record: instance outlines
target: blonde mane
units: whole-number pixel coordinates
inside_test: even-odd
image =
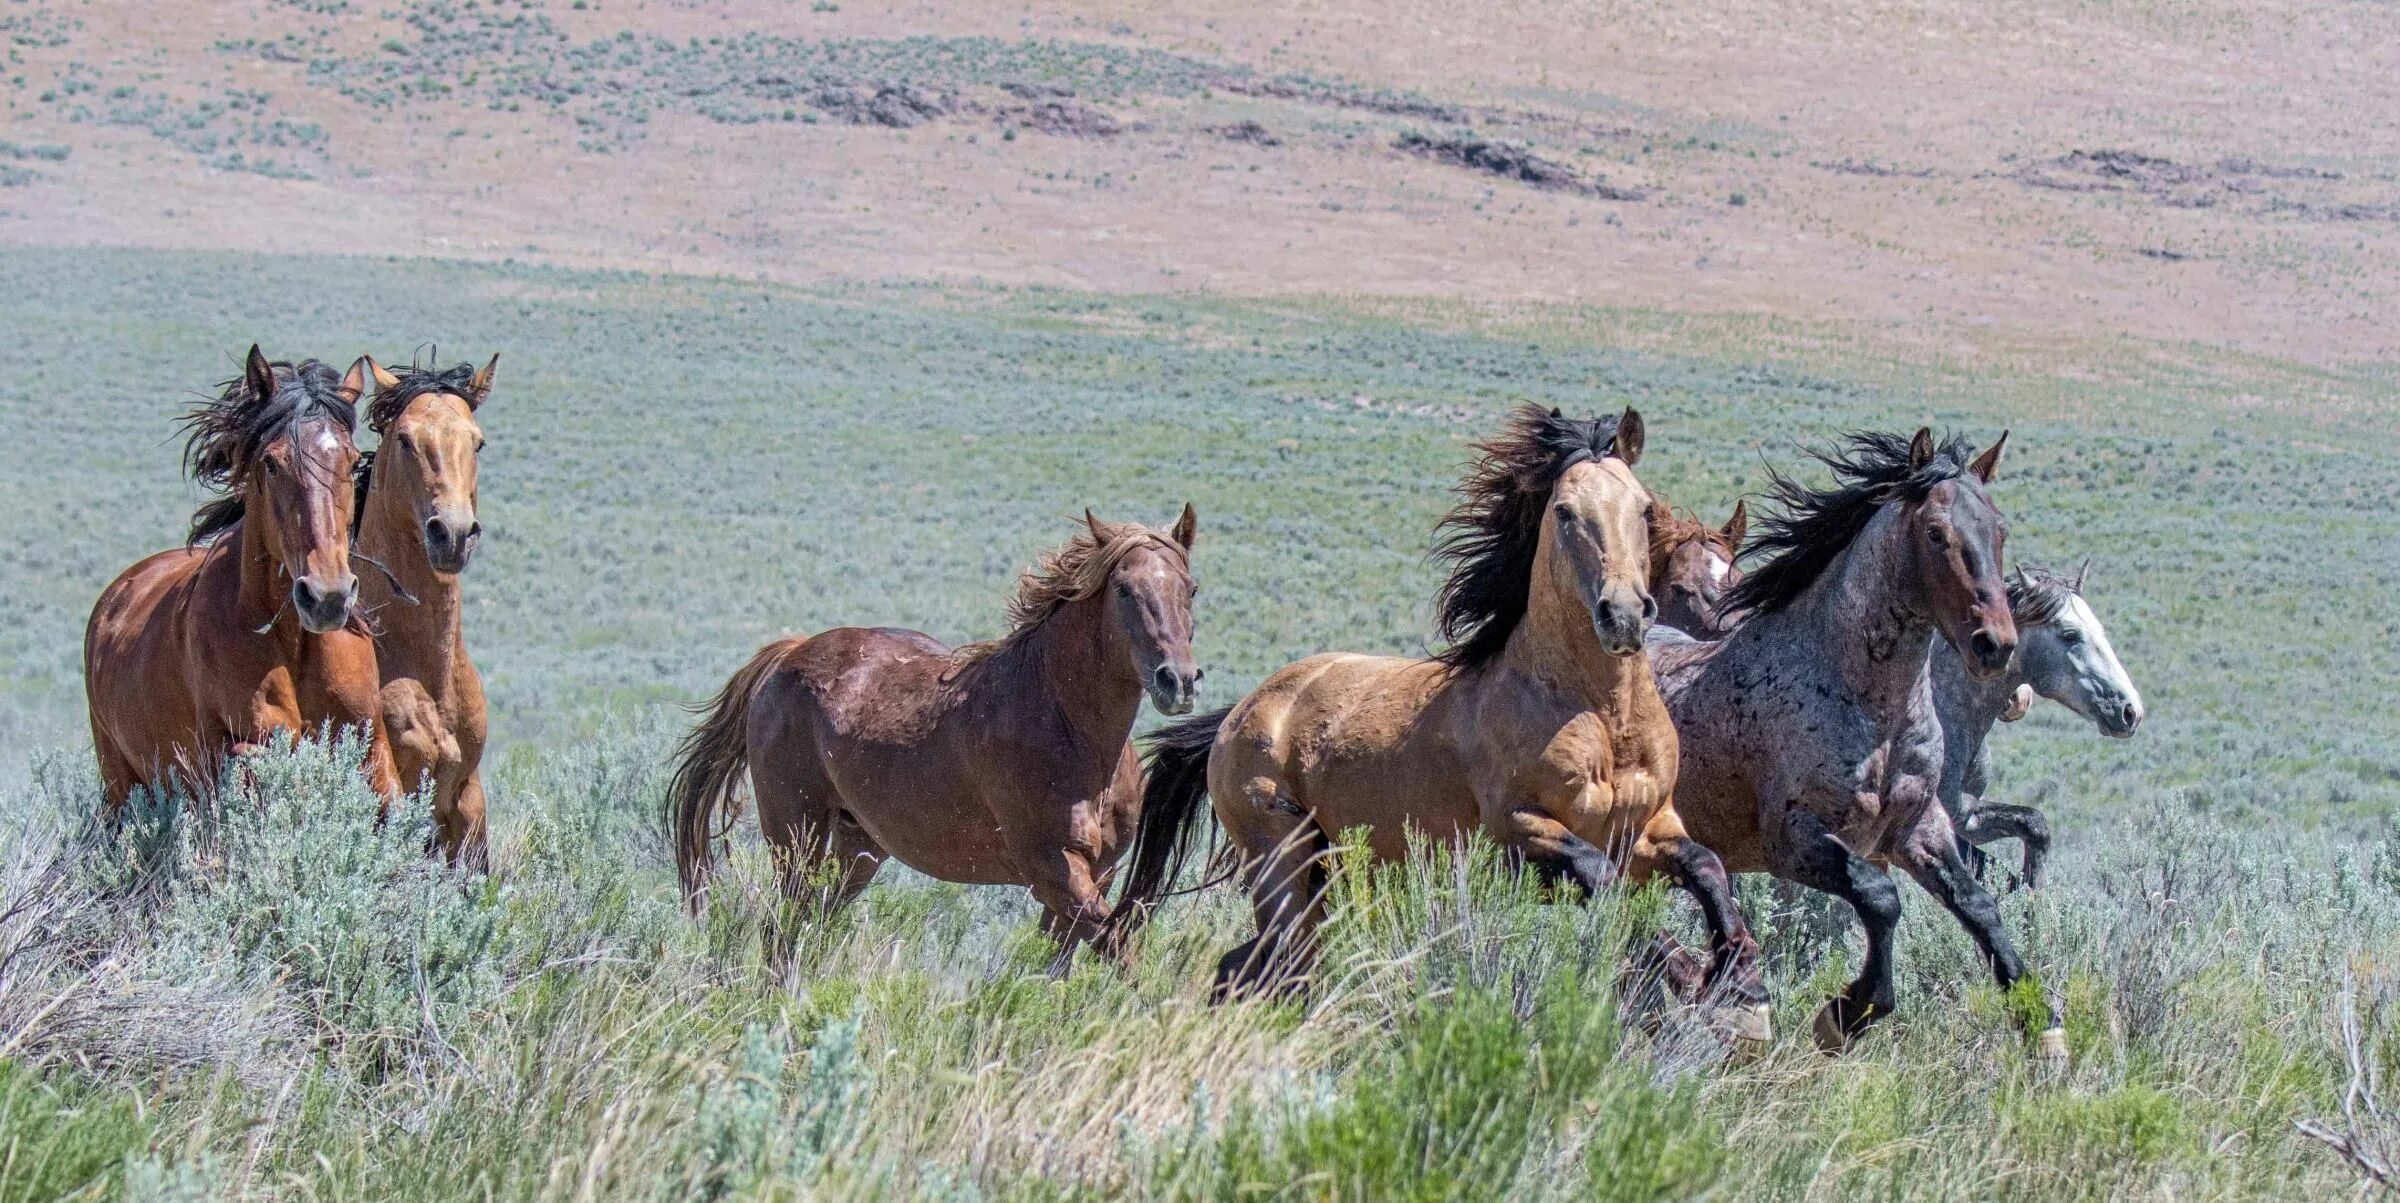
[[[962,665],[991,656],[1030,633],[1062,606],[1097,594],[1124,558],[1143,545],[1160,548],[1180,568],[1188,569],[1188,552],[1166,534],[1136,523],[1095,522],[1081,526],[1065,545],[1043,554],[1020,577],[1006,610],[1010,632],[1000,638],[960,646],[952,653]]]

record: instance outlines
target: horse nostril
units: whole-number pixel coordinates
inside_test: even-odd
[[[1972,635],[1970,642],[1971,649],[1978,658],[1987,662],[2002,659],[2003,651],[2000,644],[1988,631],[1979,630]]]
[[[1172,668],[1166,665],[1161,665],[1154,670],[1153,676],[1157,688],[1170,694],[1176,691],[1179,683]]]
[[[294,580],[293,591],[294,604],[304,610],[313,611],[320,601],[320,597],[314,587],[305,579]]]
[[[1642,613],[1645,621],[1651,621],[1656,619],[1659,608],[1654,596],[1647,594],[1643,594]]]
[[[1193,685],[1196,685],[1205,679],[1205,669],[1195,668],[1192,678]]]

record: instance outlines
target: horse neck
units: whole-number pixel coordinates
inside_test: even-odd
[[[356,535],[357,550],[392,572],[390,580],[370,564],[360,572],[361,602],[371,609],[378,632],[376,647],[385,678],[414,677],[439,699],[447,694],[461,635],[460,578],[435,571],[425,557],[423,542],[416,529],[414,506],[380,474],[371,476],[367,498]],[[400,598],[395,587],[418,600],[414,606]]]
[[[1507,641],[1501,660],[1514,670],[1558,685],[1582,697],[1593,710],[1613,716],[1630,712],[1632,699],[1642,690],[1655,690],[1646,652],[1620,657],[1605,652],[1596,635],[1587,603],[1558,581],[1550,532],[1545,528],[1538,543],[1526,609]]]
[[[266,503],[254,498],[246,504],[245,517],[239,521],[230,540],[220,535],[220,546],[229,542],[238,558],[237,567],[239,584],[237,595],[241,624],[248,629],[274,623],[278,633],[282,628],[282,617],[290,596],[290,586],[282,570],[281,551],[271,533],[270,524],[256,517]],[[300,630],[296,617],[291,625],[294,631]]]
[[[1813,645],[1823,649],[1822,659],[1840,675],[1851,694],[1886,715],[1906,710],[1928,671],[1935,628],[1923,612],[1901,543],[1907,536],[1894,507],[1881,508],[1846,549],[1797,600],[1773,617],[1806,627]],[[1773,637],[1772,625],[1760,634]]]
[[[2009,671],[1990,681],[1978,681],[1967,674],[1963,659],[1945,640],[1935,639],[1930,654],[1936,701],[1946,730],[1954,730],[1970,737],[1974,745],[1979,746],[2009,707],[2016,688],[2025,681],[2020,667],[2013,660]]]
[[[1059,713],[1095,747],[1107,750],[1112,771],[1115,753],[1129,736],[1140,705],[1143,687],[1126,665],[1126,658],[1109,631],[1101,595],[1063,603],[993,655],[990,672],[978,675],[975,686],[1018,691],[1031,687],[1048,696]]]

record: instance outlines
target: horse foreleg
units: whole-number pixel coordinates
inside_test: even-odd
[[[485,798],[478,773],[469,773],[447,804],[437,804],[437,828],[445,852],[453,864],[461,864],[479,873],[489,867],[486,841]]]
[[[1893,947],[1901,910],[1899,891],[1888,875],[1855,854],[1797,799],[1788,804],[1781,822],[1772,832],[1766,851],[1770,869],[1785,879],[1842,899],[1850,905],[1865,929],[1868,946],[1860,974],[1840,995],[1828,1000],[1816,1017],[1815,1034],[1820,1047],[1828,1052],[1843,1052],[1869,1025],[1891,1013],[1897,999],[1893,977]]]
[[[1894,860],[1956,917],[1979,946],[2003,994],[2011,991],[2024,976],[2024,967],[2005,930],[1995,900],[1974,877],[1957,851],[1957,840],[1940,808],[1929,806],[1927,814],[1896,850]],[[2064,1059],[2065,1047],[2061,1018],[2045,998],[2047,1021],[2039,1037],[2039,1053],[2046,1059]]]
[[[1772,1028],[1760,959],[1760,948],[1736,902],[1730,878],[1716,854],[1689,837],[1674,810],[1663,807],[1648,823],[1627,861],[1627,879],[1637,883],[1658,871],[1696,900],[1710,936],[1711,956],[1701,999],[1728,1005],[1721,1018],[1727,1030],[1740,1042],[1760,1048],[1771,1039]]]
[[[1060,849],[1039,859],[1027,885],[1044,908],[1043,929],[1059,947],[1049,969],[1054,977],[1064,977],[1076,948],[1083,944],[1099,944],[1106,933],[1111,909],[1099,886],[1091,859],[1075,849]],[[1100,951],[1124,964],[1123,950],[1112,943]]]
[[[1588,897],[1613,887],[1621,874],[1617,862],[1596,846],[1572,832],[1548,811],[1532,805],[1519,805],[1486,820],[1485,829],[1512,857],[1531,867],[1549,881],[1570,880]]]
[[[1989,803],[1977,800],[1959,825],[1959,838],[1972,853],[1967,859],[1976,879],[1982,880],[1981,846],[2006,838],[2018,838],[2022,849],[2019,879],[2027,889],[2040,888],[2042,870],[2050,851],[2051,833],[2046,817],[2039,809],[2029,806]]]

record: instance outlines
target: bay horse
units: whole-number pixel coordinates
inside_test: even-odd
[[[478,455],[485,441],[476,418],[492,387],[498,355],[480,370],[463,363],[447,369],[403,367],[393,371],[367,360],[376,387],[365,416],[380,445],[360,458],[356,471],[357,529],[355,556],[377,570],[361,582],[361,604],[372,617],[381,684],[380,705],[400,782],[430,793],[436,840],[450,860],[481,867],[485,850],[485,798],[478,771],[488,729],[483,684],[463,641],[460,580],[478,544],[477,495]]]
[[[1747,530],[1747,500],[1738,500],[1729,521],[1719,529],[1674,510],[1664,498],[1653,493],[1649,518],[1652,591],[1659,603],[1658,623],[1706,641],[1719,638],[1734,625],[1732,616],[1721,611],[1722,596],[1743,578],[1736,559]]]
[[[1969,930],[2005,992],[2025,975],[1993,901],[1969,869],[1938,791],[1946,755],[1932,681],[1932,644],[1942,639],[1958,650],[1963,675],[1982,681],[2006,672],[2019,639],[1999,570],[2007,523],[1988,493],[2007,435],[1976,456],[1962,439],[1939,443],[1922,428],[1913,437],[1863,432],[1816,456],[1836,477],[1833,486],[1814,491],[1777,471],[1770,486],[1780,511],[1764,518],[1747,551],[1772,555],[1723,599],[1745,617],[1721,642],[1707,643],[1671,637],[1653,640],[1653,662],[1681,738],[1682,812],[1690,831],[1736,872],[1762,871],[1849,902],[1867,931],[1867,951],[1858,978],[1819,1010],[1813,1029],[1821,1048],[1839,1052],[1895,1007],[1892,950],[1901,907],[1888,867],[1907,871]],[[2054,1010],[2039,1042],[2044,1057],[2064,1056],[2064,1033]]]
[[[2145,715],[2141,694],[2118,658],[2100,620],[2083,595],[2089,564],[2070,578],[2038,567],[2020,566],[2007,582],[2010,607],[2021,641],[2008,671],[1987,681],[1971,677],[1947,641],[1934,645],[1932,675],[1944,742],[1944,763],[1938,795],[1956,824],[1964,855],[1980,877],[1984,862],[1982,846],[2004,838],[2017,837],[2022,848],[2019,881],[2038,889],[2050,844],[2049,822],[2038,808],[1989,801],[1986,741],[1997,723],[2021,719],[2036,696],[2055,700],[2111,738],[2132,738]]]
[[[1171,725],[1153,743],[1134,860],[1117,907],[1119,926],[1137,926],[1181,870],[1203,797],[1212,805],[1247,878],[1259,935],[1223,956],[1215,979],[1218,998],[1298,989],[1313,968],[1330,844],[1336,834],[1362,828],[1376,858],[1403,859],[1410,828],[1442,841],[1483,832],[1514,861],[1591,893],[1662,874],[1697,898],[1714,946],[1705,986],[1735,1004],[1726,1015],[1739,1039],[1765,1041],[1768,1022],[1756,948],[1717,856],[1686,834],[1677,809],[1678,741],[1643,654],[1643,633],[1657,612],[1649,587],[1649,495],[1632,473],[1645,444],[1639,412],[1580,419],[1527,405],[1478,450],[1437,553],[1453,565],[1439,598],[1439,626],[1451,646],[1432,660],[1331,652],[1285,666],[1228,709]]]
[[[664,814],[683,886],[693,903],[711,870],[719,811],[739,812],[739,782],[747,771],[786,896],[826,914],[856,897],[888,856],[942,881],[1026,885],[1045,910],[1044,929],[1059,945],[1058,972],[1080,943],[1122,963],[1126,952],[1109,925],[1104,882],[1132,836],[1140,805],[1140,764],[1129,737],[1144,695],[1161,713],[1187,714],[1202,674],[1192,659],[1190,558],[1197,518],[1189,505],[1170,531],[1098,521],[1087,510],[1082,531],[1023,575],[1008,611],[1012,631],[999,640],[952,649],[915,630],[843,628],[769,644],[731,678],[683,745]],[[812,896],[808,885],[829,861],[833,886]]]
[[[239,375],[187,418],[186,470],[194,479],[223,493],[195,513],[185,546],[150,556],[121,573],[99,596],[84,637],[87,702],[105,803],[115,813],[137,787],[207,787],[226,758],[261,747],[278,731],[307,737],[326,724],[370,730],[364,772],[386,805],[401,789],[380,716],[376,648],[356,615],[358,584],[350,565],[355,408],[364,387],[364,358],[342,375],[316,360],[270,363],[254,344]]]

